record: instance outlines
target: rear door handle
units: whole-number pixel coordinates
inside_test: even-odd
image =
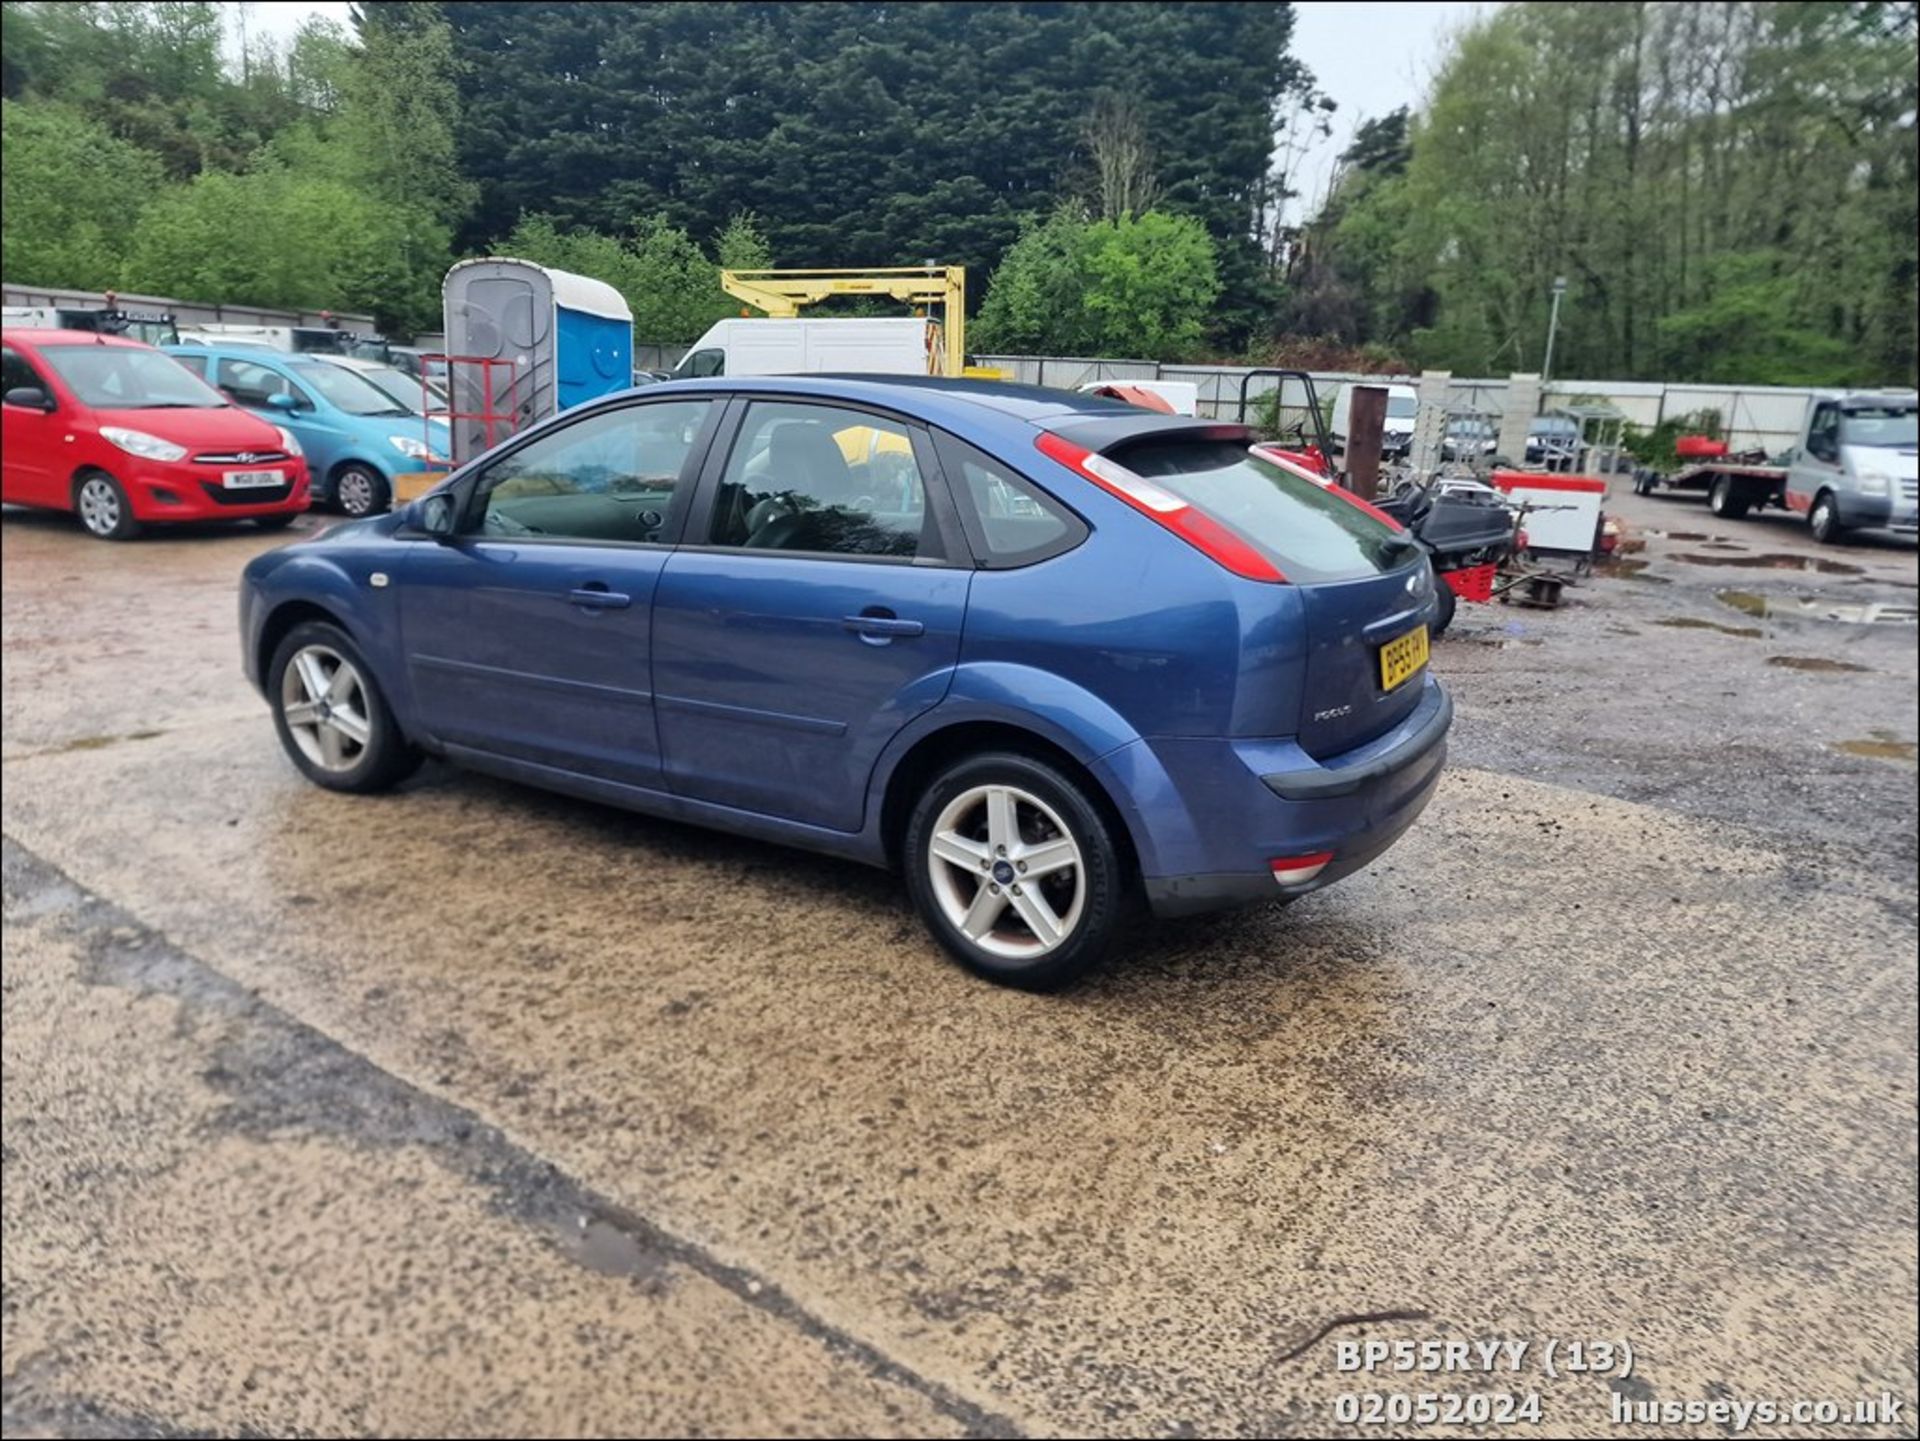
[[[923,635],[925,630],[924,624],[919,621],[888,616],[866,615],[843,616],[842,627],[863,636],[876,637],[915,637]]]
[[[621,609],[631,605],[631,596],[625,593],[611,591],[603,582],[591,582],[570,591],[567,598],[574,605],[592,609]]]

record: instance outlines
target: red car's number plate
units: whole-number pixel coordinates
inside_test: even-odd
[[[230,490],[276,487],[285,484],[285,473],[278,469],[259,470],[231,470],[223,472],[223,487]]]

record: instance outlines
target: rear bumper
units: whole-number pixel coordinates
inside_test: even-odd
[[[1326,886],[1366,866],[1399,839],[1430,801],[1443,768],[1453,708],[1445,690],[1428,676],[1420,705],[1392,731],[1329,762],[1316,761],[1291,741],[1165,740],[1150,744],[1167,780],[1184,803],[1185,832],[1142,856],[1144,889],[1156,915],[1179,916],[1262,901],[1289,899]],[[1334,858],[1309,882],[1288,886],[1277,884],[1269,864],[1272,859],[1331,851]]]

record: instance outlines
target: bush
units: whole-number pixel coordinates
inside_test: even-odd
[[[995,271],[972,335],[972,348],[983,351],[1055,353],[1169,360],[1187,357],[1200,346],[1206,321],[1220,289],[1215,247],[1202,224],[1192,218],[1151,211],[1137,217],[1093,221],[1065,206],[1042,223],[1029,229],[1008,251]]]

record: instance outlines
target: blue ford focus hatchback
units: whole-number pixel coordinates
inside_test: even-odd
[[[1297,896],[1366,866],[1412,824],[1438,782],[1452,706],[1425,666],[1435,581],[1419,548],[1370,507],[1252,452],[1248,430],[1053,390],[932,378],[775,377],[664,383],[571,410],[502,444],[411,505],[257,557],[240,594],[244,657],[294,765],[320,786],[364,793],[394,784],[429,754],[516,780],[656,814],[898,868],[931,933],[961,962],[994,980],[1044,987],[1078,972],[1110,948],[1136,901],[1165,916]]]

